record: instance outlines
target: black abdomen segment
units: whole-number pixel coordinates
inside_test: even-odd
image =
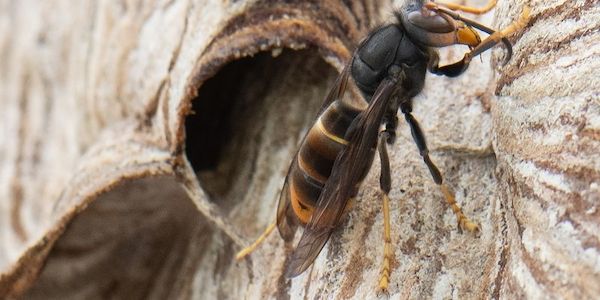
[[[321,115],[309,131],[301,146],[297,158],[296,167],[291,173],[289,179],[291,205],[301,224],[306,224],[309,220],[322,190],[331,173],[335,159],[348,143],[344,137],[349,126],[360,112],[360,110],[344,103],[343,101],[337,100],[332,103]]]

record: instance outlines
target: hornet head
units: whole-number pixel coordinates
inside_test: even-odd
[[[475,47],[481,43],[481,38],[475,30],[460,20],[456,20],[445,14],[428,8],[426,4],[427,0],[407,0],[397,13],[397,17],[411,39],[426,46],[435,47],[441,47],[459,44],[467,45],[470,47]]]

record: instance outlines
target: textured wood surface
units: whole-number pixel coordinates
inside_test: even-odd
[[[0,0],[0,275],[0,298],[54,299],[135,298],[253,299],[258,298],[374,298],[383,250],[377,159],[359,193],[353,209],[309,270],[291,281],[281,275],[288,251],[275,233],[248,259],[235,263],[233,254],[258,236],[274,217],[277,196],[289,162],[335,77],[368,29],[391,18],[393,3],[386,1],[70,1]],[[516,18],[525,4],[532,8],[529,26],[512,38],[515,55],[505,67],[498,64],[505,52],[499,47],[473,62],[466,74],[454,80],[429,75],[424,92],[415,99],[414,113],[426,133],[433,158],[457,192],[457,200],[482,229],[479,237],[457,231],[456,221],[421,160],[405,123],[399,126],[397,142],[390,150],[393,179],[391,197],[392,237],[395,253],[389,294],[393,299],[566,298],[592,299],[600,294],[600,82],[600,7],[596,1],[500,1],[495,11],[479,19],[500,29]],[[442,51],[443,61],[457,60],[466,49],[458,47]],[[483,5],[486,1],[472,0],[468,4]]]

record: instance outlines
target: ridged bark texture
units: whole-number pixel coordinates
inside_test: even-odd
[[[274,218],[277,198],[288,165],[335,77],[369,29],[392,18],[392,7],[401,4],[384,1],[165,0],[133,1],[0,0],[0,298],[49,299],[174,299],[265,299],[356,299],[375,298],[383,248],[383,230],[377,159],[361,188],[351,211],[307,273],[288,281],[282,274],[288,251],[276,233],[246,260],[234,262],[233,254],[258,236]],[[466,73],[455,80],[429,75],[423,93],[414,99],[414,114],[426,133],[431,154],[467,215],[482,225],[480,237],[458,231],[455,218],[421,160],[406,123],[400,122],[397,141],[390,149],[393,187],[391,193],[392,243],[395,252],[389,292],[392,299],[593,299],[600,293],[600,8],[596,0],[500,1],[494,12],[476,19],[502,29],[517,18],[525,4],[532,8],[528,27],[511,37],[515,54],[506,66],[500,63],[505,52],[500,46],[473,61]],[[459,59],[466,48],[456,47],[440,52],[444,63]],[[481,7],[486,1],[473,0],[466,3]]]

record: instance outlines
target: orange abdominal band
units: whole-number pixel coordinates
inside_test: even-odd
[[[313,214],[314,208],[301,202],[301,197],[296,191],[293,183],[294,182],[290,183],[291,203],[294,212],[299,219],[303,224],[307,224]]]

